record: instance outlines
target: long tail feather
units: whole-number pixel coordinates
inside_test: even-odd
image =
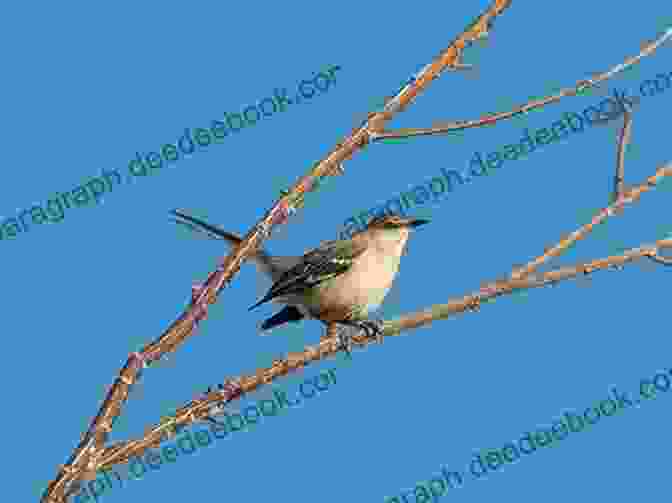
[[[203,233],[214,239],[222,239],[233,245],[239,244],[242,240],[242,238],[232,233],[226,231],[214,225],[208,223],[200,219],[179,210],[174,210],[170,213],[179,218],[174,219],[175,222],[186,226],[193,230]]]
[[[213,239],[225,240],[230,246],[235,246],[242,242],[242,238],[236,234],[228,232],[217,226],[208,223],[181,210],[172,210],[170,213],[174,216],[173,221],[187,227],[191,230],[202,233]],[[300,261],[300,257],[271,256],[262,249],[253,253],[250,258],[257,266],[261,272],[268,275],[274,282],[287,270],[294,266]]]

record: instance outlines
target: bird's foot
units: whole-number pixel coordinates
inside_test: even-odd
[[[383,341],[384,331],[384,321],[377,319],[375,320],[364,320],[357,323],[358,327],[366,332],[367,336],[375,336],[376,340],[381,345]]]
[[[374,336],[376,340],[379,344],[382,344],[384,335],[384,322],[381,320],[375,319],[377,320],[370,320],[352,321],[346,322],[346,326],[352,326],[364,331],[367,336]],[[353,336],[349,334],[347,328],[339,331],[338,336],[341,349],[345,350],[349,358],[351,358],[351,347],[352,349]]]
[[[339,331],[337,336],[339,343],[339,349],[343,349],[346,353],[348,359],[352,359],[351,351],[352,347],[352,336],[347,333],[347,328]]]

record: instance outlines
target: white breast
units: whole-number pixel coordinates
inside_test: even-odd
[[[399,268],[400,254],[387,252],[372,246],[356,259],[351,269],[346,273],[334,279],[321,293],[321,302],[327,302],[333,308],[342,308],[346,310],[353,305],[361,308],[360,314],[364,316],[380,306],[391,287]]]
[[[356,283],[352,285],[357,297],[358,305],[366,306],[367,312],[378,308],[382,303],[385,297],[389,291],[398,272],[400,263],[400,257],[396,255],[384,254],[379,252],[374,248],[365,253],[353,266],[349,280]]]

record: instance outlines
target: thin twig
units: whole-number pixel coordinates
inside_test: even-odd
[[[583,275],[588,275],[596,271],[612,268],[619,269],[629,263],[641,258],[645,258],[658,255],[659,249],[672,248],[672,239],[658,240],[654,245],[645,245],[627,251],[620,255],[611,256],[572,266],[563,267],[535,276],[530,276],[523,278],[496,281],[482,287],[479,293],[445,304],[434,306],[420,313],[404,316],[389,324],[390,330],[404,330],[418,327],[433,321],[447,318],[463,311],[479,309],[483,302],[511,292],[529,288],[535,288],[556,283]],[[388,334],[386,325],[386,335]]]
[[[501,120],[508,119],[558,101],[564,97],[576,95],[588,89],[597,85],[638,62],[642,58],[651,54],[663,43],[672,36],[672,27],[662,35],[652,42],[648,44],[635,56],[629,58],[610,69],[587,80],[579,81],[574,87],[561,90],[557,94],[523,104],[510,111],[491,114],[479,119],[441,123],[429,128],[405,128],[393,130],[380,129],[375,132],[371,141],[375,142],[395,138],[406,138],[414,136],[423,136],[447,133],[487,125],[491,125]]]
[[[618,214],[617,210],[624,207],[627,204],[631,204],[637,201],[641,195],[654,187],[664,177],[672,175],[672,161],[657,169],[655,174],[647,178],[645,182],[628,190],[626,195],[620,198],[615,202],[601,210],[593,217],[591,221],[570,234],[554,246],[546,249],[544,253],[527,264],[511,273],[511,278],[516,279],[521,278],[531,273],[552,257],[556,257],[575,243],[589,234],[595,226],[600,224],[609,217]]]
[[[612,206],[617,203],[626,196],[623,186],[624,174],[624,161],[625,147],[629,141],[632,118],[628,106],[624,105],[624,122],[619,139],[617,143],[617,162],[615,180],[615,190],[613,196]],[[584,226],[585,232],[575,237],[575,241],[571,242],[567,242],[564,246],[560,243],[553,248],[546,249],[544,254],[533,262],[535,265],[530,269],[526,271],[522,270],[514,271],[511,276],[513,278],[521,278],[538,268],[542,264],[554,256],[558,256],[566,250],[576,241],[585,237],[597,224],[593,223],[593,225]],[[607,215],[620,215],[623,210],[623,204],[611,209],[605,208]]]
[[[658,253],[653,253],[649,255],[648,254],[648,258],[660,264],[672,266],[672,257],[664,257],[662,256]]]
[[[624,104],[624,121],[619,138],[617,150],[617,164],[616,173],[614,179],[614,190],[611,201],[616,202],[619,198],[624,196],[624,173],[625,149],[630,142],[632,125],[632,118],[627,104]]]

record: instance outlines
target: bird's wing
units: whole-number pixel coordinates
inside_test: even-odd
[[[297,265],[302,262],[302,257],[288,256],[271,256],[265,255],[264,257],[257,260],[258,267],[265,271],[267,275],[271,277],[273,281],[277,281],[288,271]]]
[[[179,210],[174,210],[170,213],[179,218],[172,219],[176,222],[186,226],[193,230],[203,233],[211,238],[223,240],[233,247],[242,242],[242,238],[235,234],[226,231],[217,226],[208,223],[198,218]],[[273,281],[277,281],[285,272],[299,263],[303,257],[279,256],[270,256],[263,250],[259,250],[250,257],[250,258],[261,272],[269,276]]]
[[[350,240],[336,240],[326,242],[305,254],[299,263],[281,275],[268,292],[259,302],[250,308],[251,309],[277,297],[300,293],[313,287],[327,280],[340,275],[349,270],[354,260],[363,253],[366,247],[361,243]]]

